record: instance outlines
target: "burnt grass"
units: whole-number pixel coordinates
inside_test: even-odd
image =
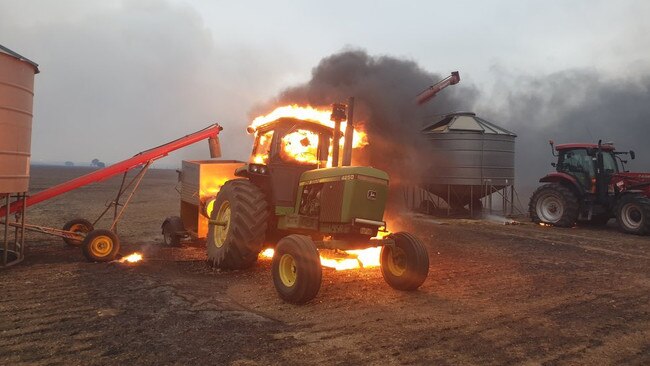
[[[140,264],[87,263],[78,248],[68,247],[58,238],[29,233],[27,259],[20,265],[0,271],[0,365],[234,364],[238,365],[299,364],[650,364],[650,238],[619,234],[613,221],[605,228],[564,229],[540,227],[530,224],[507,226],[485,221],[432,219],[416,215],[404,215],[394,228],[413,232],[428,246],[431,272],[422,288],[412,293],[397,292],[386,285],[378,268],[338,272],[324,268],[322,289],[316,299],[304,307],[285,304],[275,294],[270,275],[270,261],[262,259],[248,271],[219,271],[206,266],[204,243],[187,241],[181,248],[163,247],[159,227],[166,216],[178,213],[175,171],[151,170],[118,229],[124,254],[143,250],[146,259]],[[57,227],[76,216],[95,218],[119,184],[118,178],[72,192],[29,210],[28,222]],[[84,172],[80,169],[34,168],[32,186],[33,192]]]

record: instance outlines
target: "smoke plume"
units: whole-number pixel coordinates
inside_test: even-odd
[[[349,96],[355,96],[355,123],[363,124],[368,134],[370,145],[359,152],[355,157],[356,162],[372,165],[388,172],[392,182],[416,180],[423,161],[421,135],[419,134],[426,117],[461,110],[471,109],[475,102],[478,92],[469,84],[447,88],[428,104],[419,107],[415,102],[415,96],[429,86],[448,75],[428,72],[412,61],[388,56],[372,56],[361,50],[345,50],[323,59],[312,71],[312,79],[304,84],[284,90],[273,100],[256,108],[251,115],[264,114],[277,105],[293,104],[319,106],[326,106],[338,102],[346,102]]]
[[[484,96],[477,107],[477,112],[518,134],[516,142],[516,169],[517,187],[525,204],[540,178],[552,169],[550,163],[554,160],[547,141],[553,140],[557,143],[612,141],[620,151],[635,150],[638,159],[629,162],[627,167],[632,171],[650,171],[650,147],[647,142],[650,137],[650,74],[642,72],[635,77],[621,78],[611,78],[592,70],[568,70],[539,77],[502,75],[497,83],[499,90],[488,97]]]

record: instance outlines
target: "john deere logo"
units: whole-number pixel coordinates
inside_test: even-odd
[[[367,199],[370,200],[376,200],[377,196],[377,192],[373,190],[368,190],[367,193]]]

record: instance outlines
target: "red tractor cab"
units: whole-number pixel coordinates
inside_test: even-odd
[[[630,156],[633,160],[635,156],[634,151],[618,152],[611,143],[600,143],[596,144],[578,143],[554,145],[551,140],[553,155],[557,157],[557,162],[552,164],[557,169],[539,180],[545,184],[537,189],[532,196],[529,205],[529,213],[533,222],[563,227],[572,227],[579,221],[586,222],[596,225],[605,225],[611,218],[615,217],[621,230],[625,232],[641,235],[650,234],[650,173],[632,173],[625,170],[626,161],[621,156]]]

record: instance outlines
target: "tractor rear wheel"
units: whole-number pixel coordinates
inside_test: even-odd
[[[561,227],[573,227],[577,221],[579,214],[579,204],[578,199],[574,193],[568,188],[558,183],[551,183],[540,187],[534,192],[529,203],[529,213],[532,221],[536,223],[543,223]]]
[[[89,232],[88,234],[84,239],[82,244],[83,254],[90,262],[108,262],[114,260],[118,253],[120,248],[120,244],[119,239],[112,231],[104,229],[99,229]]]
[[[299,304],[303,304],[311,300],[318,294],[322,280],[322,268],[318,251],[311,237],[294,234],[281,239],[276,246],[272,262],[272,274],[274,285],[279,296],[284,300],[290,303]]]
[[[398,290],[407,291],[411,291],[420,287],[426,279],[429,269],[429,257],[426,248],[421,241],[411,234],[406,232],[400,232],[389,235],[389,238],[395,239],[395,246],[382,246],[380,257],[382,275],[387,283],[392,287]]]
[[[62,230],[82,234],[86,234],[94,230],[94,227],[92,223],[85,219],[80,218],[76,218],[65,223]],[[65,243],[71,246],[78,247],[82,245],[82,241],[68,238],[63,238]]]
[[[650,199],[642,195],[627,194],[621,198],[616,208],[616,215],[618,224],[621,231],[628,233],[639,235],[644,235],[650,233]]]
[[[256,261],[264,243],[269,215],[267,199],[261,189],[246,179],[235,179],[226,182],[221,188],[216,198],[211,215],[207,237],[207,250],[208,262],[217,267],[227,269],[243,269],[251,267]]]

